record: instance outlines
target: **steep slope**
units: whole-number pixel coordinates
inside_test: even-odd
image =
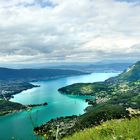
[[[118,78],[122,80],[132,81],[136,81],[140,79],[140,61],[139,61],[130,67],[125,71],[121,74],[120,74]]]
[[[140,61],[138,61],[138,62],[131,66],[122,73],[116,77],[110,78],[106,80],[107,83],[111,83],[122,82],[129,82],[136,81],[140,79]]]

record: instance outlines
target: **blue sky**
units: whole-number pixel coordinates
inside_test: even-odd
[[[34,1],[30,2],[32,3],[26,3],[25,1],[24,5],[23,3],[20,4],[25,6],[26,7],[31,7],[37,5],[41,7],[42,8],[47,8],[45,7],[52,8],[56,6],[57,5],[53,4],[54,3],[49,0],[36,0]]]
[[[32,64],[36,63],[41,64],[54,64],[82,62],[84,63],[88,62],[92,63],[102,61],[126,61],[135,61],[139,60],[140,56],[140,17],[139,15],[140,11],[140,7],[139,0],[82,0],[78,1],[74,0],[6,0],[0,0],[0,65],[17,64]]]

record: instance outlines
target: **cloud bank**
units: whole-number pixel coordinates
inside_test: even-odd
[[[129,60],[136,61],[140,58],[140,7],[139,1],[135,0],[79,0],[19,0],[0,0],[0,64],[4,63],[8,64],[13,63],[18,63],[22,64],[27,63],[47,63],[80,62],[94,62],[106,60],[123,61]]]

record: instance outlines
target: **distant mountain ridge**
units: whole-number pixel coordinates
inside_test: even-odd
[[[0,68],[0,80],[15,80],[32,81],[41,80],[45,80],[53,78],[61,77],[66,76],[77,75],[84,74],[88,74],[80,71],[72,70],[68,70],[52,69],[14,69],[4,68]]]
[[[89,64],[79,65],[81,64],[77,65],[67,65],[53,66],[49,68],[57,69],[60,69],[79,70],[90,72],[118,72],[123,71],[127,68],[133,64],[131,63],[98,63],[94,64]]]

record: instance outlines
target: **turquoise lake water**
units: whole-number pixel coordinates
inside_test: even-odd
[[[11,140],[12,137],[14,137],[18,140],[34,140],[35,138],[34,134],[33,133],[33,125],[40,125],[50,120],[50,119],[62,116],[75,115],[83,114],[85,108],[89,105],[84,100],[88,97],[82,96],[71,96],[61,94],[56,90],[61,87],[75,83],[83,83],[100,81],[104,81],[104,80],[114,76],[118,75],[118,73],[91,73],[93,74],[69,77],[52,80],[45,81],[35,82],[32,84],[40,85],[40,87],[21,92],[20,94],[15,95],[13,99],[11,99],[11,101],[18,102],[24,104],[35,104],[39,103],[48,102],[48,106],[39,107],[35,108],[31,111],[24,111],[4,116],[0,117],[0,140]]]

